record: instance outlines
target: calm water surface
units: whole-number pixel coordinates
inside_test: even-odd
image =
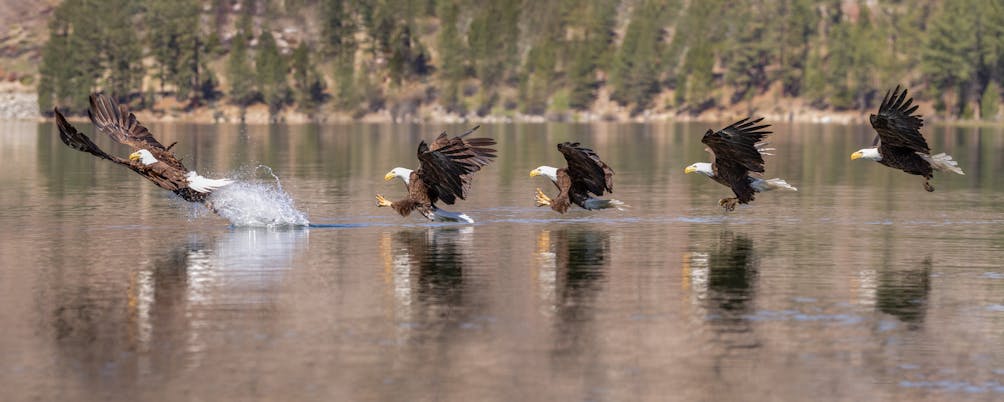
[[[414,167],[417,141],[460,126],[355,125],[270,127],[154,125],[150,128],[200,172],[266,181],[257,164],[272,166],[296,204],[319,227],[283,231],[231,227],[226,220],[192,208],[127,170],[64,147],[51,124],[0,122],[0,385],[4,400],[182,400],[611,401],[642,400],[1002,400],[1004,393],[1004,133],[999,129],[929,128],[931,147],[954,154],[967,176],[938,175],[935,194],[922,191],[922,180],[869,162],[849,161],[849,154],[872,140],[867,127],[776,125],[777,155],[768,160],[768,176],[788,179],[800,192],[762,194],[754,205],[724,216],[716,204],[729,190],[703,177],[682,174],[684,166],[708,159],[699,140],[705,124],[483,126],[481,133],[499,139],[500,159],[476,178],[471,199],[454,207],[479,221],[474,225],[428,225],[415,216],[405,220],[373,204],[377,192],[396,200],[405,193],[400,183],[381,180],[395,166]],[[615,170],[615,197],[632,206],[628,211],[574,212],[561,216],[532,204],[535,186],[553,192],[550,184],[527,173],[538,165],[563,163],[553,144],[568,139],[590,144]],[[98,144],[125,156],[127,150],[99,137]]]

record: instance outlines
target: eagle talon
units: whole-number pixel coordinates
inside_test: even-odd
[[[935,190],[934,186],[929,183],[929,181],[925,181],[924,183],[924,187],[927,192],[934,192]]]
[[[720,206],[724,208],[724,210],[729,212],[734,211],[738,203],[738,199],[733,197],[734,198],[724,198],[719,201]]]
[[[540,188],[537,187],[535,196],[536,206],[539,207],[551,205],[551,199],[545,194],[544,194]]]
[[[376,197],[377,203],[377,207],[389,207],[393,204],[392,203],[381,195],[377,194]]]

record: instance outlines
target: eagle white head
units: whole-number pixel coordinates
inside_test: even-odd
[[[693,173],[697,172],[705,175],[709,177],[714,176],[714,172],[711,163],[699,162],[700,163],[695,163],[685,168],[685,174]]]
[[[159,161],[147,150],[141,149],[129,155],[129,159],[134,161],[139,159],[146,167]]]
[[[557,168],[548,166],[540,166],[530,172],[530,177],[545,176],[555,183],[557,180]]]
[[[385,181],[390,181],[396,177],[401,179],[406,185],[409,184],[410,176],[413,170],[400,167],[396,167],[389,172],[384,177]]]
[[[855,152],[850,155],[850,160],[863,159],[875,161],[879,161],[883,159],[876,148],[865,148]]]

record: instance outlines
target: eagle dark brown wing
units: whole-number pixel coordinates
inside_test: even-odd
[[[68,146],[79,151],[86,152],[103,159],[109,160],[123,165],[132,166],[127,160],[110,155],[102,150],[88,137],[79,131],[69,123],[57,108],[54,108],[55,119],[59,132],[61,141]]]
[[[613,170],[604,162],[598,156],[592,149],[581,146],[578,142],[564,142],[557,145],[558,150],[564,155],[567,163],[567,170],[572,186],[578,187],[598,196],[604,195],[604,191],[612,192],[612,182]]]
[[[489,138],[481,138],[465,139],[459,136],[440,141],[441,135],[433,144],[438,144],[437,148],[433,149],[423,141],[419,144],[418,153],[420,167],[416,172],[425,184],[430,202],[441,200],[448,204],[453,204],[457,198],[465,199],[469,190],[471,181],[471,175],[490,163],[496,156],[496,150],[490,147],[496,144],[494,140]],[[474,131],[470,130],[464,136]]]
[[[912,104],[913,98],[908,96],[908,91],[898,86],[892,91],[887,93],[880,106],[878,114],[869,115],[871,124],[878,134],[877,140],[880,145],[880,154],[885,150],[891,150],[904,148],[909,151],[930,154],[930,148],[919,130],[924,125],[920,115],[914,114],[918,107]]]
[[[443,147],[450,143],[451,139],[445,131],[444,131],[429,145],[430,149],[434,151]],[[479,129],[481,125],[477,125],[469,129],[465,132],[452,138],[463,138]],[[492,141],[492,145],[494,145],[494,141]]]
[[[752,120],[744,118],[715,133],[708,129],[701,142],[708,146],[714,155],[713,168],[717,179],[722,183],[727,183],[736,195],[741,203],[747,203],[753,200],[755,191],[750,187],[748,176],[750,172],[764,173],[764,160],[756,145],[772,132],[765,130],[770,124],[758,125],[764,118]]]
[[[91,120],[98,130],[108,135],[117,142],[129,146],[135,150],[145,149],[152,153],[156,159],[170,166],[183,172],[188,171],[170,150],[170,147],[164,147],[136,118],[134,114],[130,113],[125,105],[119,105],[113,98],[101,93],[95,93],[90,96],[90,109],[88,113]]]
[[[199,202],[205,199],[206,195],[187,188],[186,171],[180,170],[163,162],[159,161],[150,165],[144,165],[139,161],[131,161],[108,154],[102,150],[85,135],[72,126],[59,111],[55,109],[55,120],[60,133],[60,139],[71,148],[94,155],[100,158],[109,160],[118,164],[125,166],[153,182],[161,188],[172,191],[188,201]]]

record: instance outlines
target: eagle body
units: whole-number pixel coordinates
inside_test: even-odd
[[[165,147],[130,113],[125,105],[120,105],[112,98],[103,94],[98,93],[90,95],[90,107],[88,114],[95,127],[118,143],[131,147],[135,152],[125,159],[109,154],[101,149],[87,136],[80,132],[68,122],[58,109],[54,109],[56,124],[59,131],[61,141],[69,147],[124,166],[144,177],[163,189],[171,191],[189,202],[204,203],[211,192],[232,182],[226,179],[207,179],[187,169],[171,150],[173,145]]]
[[[137,161],[130,164],[132,169],[163,189],[171,191],[185,200],[191,202],[204,202],[209,193],[200,193],[188,187],[187,178],[187,173],[179,170],[159,160],[149,166]]]
[[[755,200],[755,193],[757,192],[752,185],[754,178],[750,176],[740,177],[731,177],[720,175],[716,171],[714,175],[710,176],[711,179],[731,189],[736,196],[737,199],[740,204],[746,204]]]
[[[530,172],[531,177],[542,175],[548,177],[556,187],[559,194],[553,198],[547,197],[541,190],[537,189],[537,206],[550,206],[552,210],[564,214],[569,208],[573,204],[587,210],[593,210],[622,207],[624,205],[621,201],[595,198],[613,192],[612,178],[615,172],[591,149],[583,146],[577,142],[564,142],[558,144],[557,148],[565,157],[567,164],[567,168],[556,168],[548,166],[541,166]]]
[[[435,221],[459,221],[474,223],[468,216],[439,209],[435,204],[440,201],[448,205],[453,205],[457,199],[466,199],[470,190],[473,174],[493,161],[496,156],[496,150],[490,147],[497,143],[492,138],[464,138],[479,128],[477,126],[460,135],[451,138],[444,131],[431,144],[421,141],[416,152],[421,166],[416,171],[398,167],[385,175],[385,180],[391,180],[396,177],[404,181],[408,194],[406,198],[392,202],[377,194],[377,207],[390,207],[401,215],[406,216],[416,210],[428,219]]]
[[[407,197],[401,200],[393,202],[390,206],[403,217],[409,216],[412,211],[418,210],[424,216],[433,221],[433,210],[435,207],[433,204],[433,198],[429,193],[427,185],[422,180],[420,176],[417,172],[413,171],[409,174],[409,178],[405,186],[408,193]]]
[[[851,159],[869,159],[891,168],[901,170],[909,174],[924,176],[924,189],[930,192],[935,190],[930,183],[935,171],[945,171],[961,174],[965,174],[950,156],[943,153],[932,155],[928,144],[919,130],[923,125],[922,117],[915,113],[918,107],[908,95],[908,91],[898,85],[894,90],[887,92],[880,106],[877,114],[870,115],[869,120],[877,135],[871,148],[864,148],[852,154]]]
[[[934,170],[931,164],[917,153],[905,148],[891,147],[880,148],[877,150],[882,157],[877,162],[888,167],[901,170],[909,174],[922,176],[926,179],[932,179]]]
[[[747,204],[755,200],[756,193],[778,189],[798,191],[781,178],[763,179],[758,177],[765,172],[763,156],[774,148],[768,148],[766,143],[762,142],[771,132],[766,130],[770,124],[758,125],[764,118],[752,120],[744,118],[718,131],[707,130],[702,139],[713,159],[712,163],[696,163],[686,168],[685,173],[702,173],[717,182],[731,189],[735,197],[720,199],[719,204],[728,211],[734,210],[737,204]]]
[[[554,211],[565,214],[572,203],[584,209],[591,209],[586,206],[586,201],[590,198],[588,189],[576,182],[570,177],[566,168],[560,168],[555,170],[555,180],[552,181],[558,191],[558,195],[552,199],[550,206]]]

